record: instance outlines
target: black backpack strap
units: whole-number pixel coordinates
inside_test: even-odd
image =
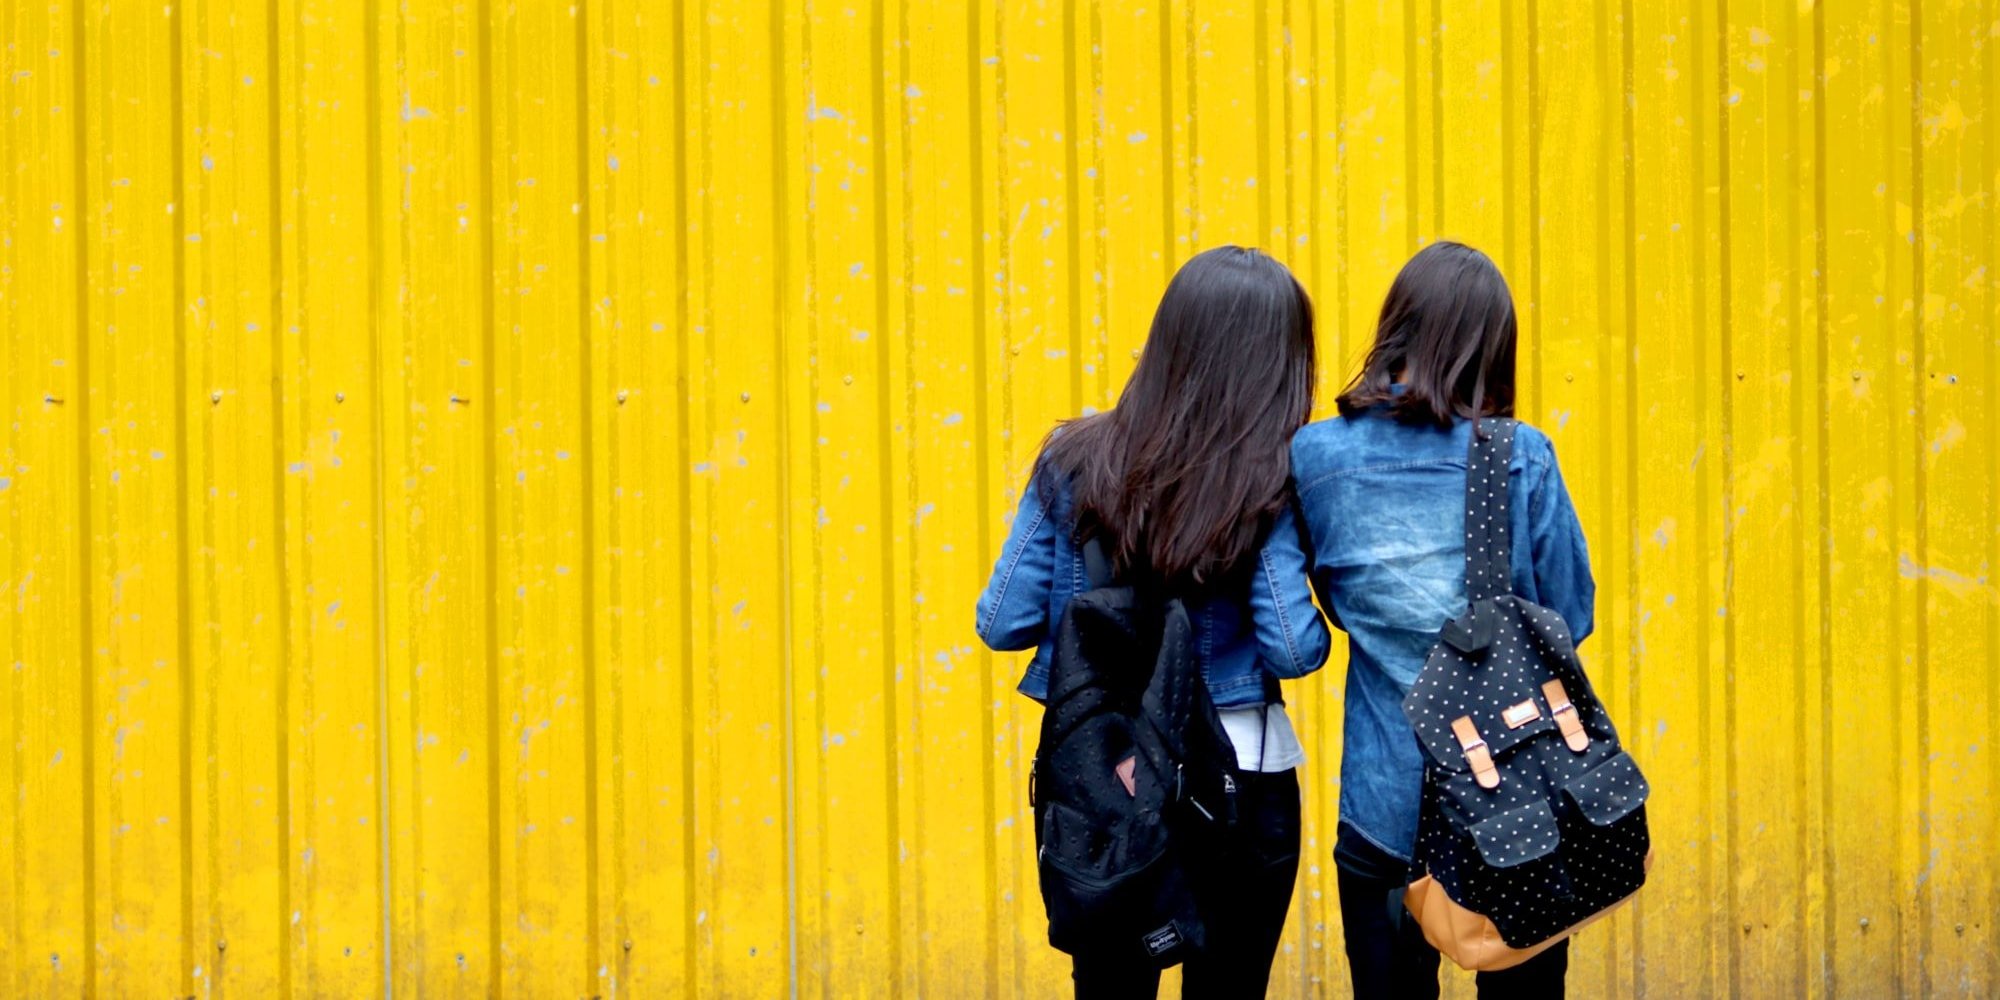
[[[1474,421],[1468,449],[1465,520],[1466,524],[1466,585],[1468,602],[1475,602],[1511,593],[1509,465],[1518,423],[1510,418],[1487,418]]]
[[[1110,586],[1114,579],[1110,561],[1105,552],[1098,535],[1094,534],[1084,542],[1082,553],[1085,567],[1087,589],[1099,589]]]

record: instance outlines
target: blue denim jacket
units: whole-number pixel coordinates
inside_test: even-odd
[[[1266,677],[1297,678],[1322,666],[1330,650],[1330,631],[1311,602],[1306,563],[1290,509],[1280,515],[1262,548],[1246,593],[1189,604],[1207,687],[1218,708],[1253,706],[1266,702]],[[1081,546],[1072,536],[1072,519],[1067,488],[1050,488],[1039,476],[1027,488],[990,581],[977,603],[977,631],[982,640],[995,651],[1037,648],[1018,689],[1035,700],[1046,699],[1053,644],[1048,642],[1071,596],[1087,587]]]
[[[1424,758],[1400,705],[1446,622],[1464,612],[1464,494],[1470,422],[1461,421],[1449,430],[1403,425],[1379,412],[1309,424],[1293,440],[1293,468],[1314,549],[1312,579],[1322,604],[1349,636],[1339,818],[1379,847],[1405,861],[1411,856],[1416,834]],[[1584,538],[1547,436],[1523,424],[1516,435],[1510,473],[1513,592],[1560,613],[1578,643],[1592,631],[1594,592]]]

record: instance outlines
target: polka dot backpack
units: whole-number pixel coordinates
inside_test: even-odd
[[[1508,470],[1517,423],[1504,418],[1477,421],[1469,447],[1466,499],[1466,583],[1469,608],[1446,626],[1403,704],[1427,757],[1413,877],[1404,899],[1432,945],[1466,969],[1492,971],[1517,965],[1621,905],[1644,884],[1651,855],[1644,805],[1649,789],[1633,759],[1621,748],[1615,728],[1582,670],[1568,628],[1559,615],[1511,593]]]

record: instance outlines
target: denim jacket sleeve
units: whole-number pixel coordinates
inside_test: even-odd
[[[1051,499],[1038,481],[1028,483],[1007,539],[988,584],[976,603],[976,630],[985,645],[999,651],[1025,650],[1039,645],[1050,635],[1049,599],[1055,568],[1059,526],[1051,515]]]
[[[1301,677],[1323,666],[1330,652],[1330,631],[1312,601],[1306,553],[1302,550],[1294,506],[1289,504],[1280,511],[1261,550],[1249,597],[1253,630],[1260,657],[1275,676],[1288,679]]]
[[[1590,567],[1585,538],[1553,451],[1550,447],[1539,483],[1534,486],[1530,499],[1530,530],[1535,581],[1540,603],[1558,613],[1569,627],[1574,642],[1579,644],[1593,631],[1595,586]]]

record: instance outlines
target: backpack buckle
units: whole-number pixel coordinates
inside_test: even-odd
[[[1477,784],[1482,788],[1493,789],[1500,785],[1500,777],[1487,744],[1479,734],[1469,716],[1461,716],[1450,723]]]
[[[1542,684],[1542,690],[1550,705],[1552,718],[1557,724],[1569,749],[1576,753],[1582,753],[1589,747],[1590,740],[1580,721],[1580,715],[1568,696],[1565,689],[1559,679],[1552,679]]]

